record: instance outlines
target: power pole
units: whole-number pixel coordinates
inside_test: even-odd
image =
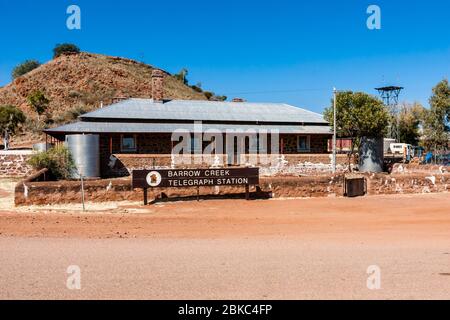
[[[337,110],[336,112],[337,104],[336,100],[337,98],[337,92],[336,88],[333,88],[333,97],[334,102],[333,111],[333,153],[332,166],[333,166],[332,170],[333,174],[336,173],[336,150],[337,146],[336,145],[337,141],[337,137],[336,122],[337,124],[336,118]]]

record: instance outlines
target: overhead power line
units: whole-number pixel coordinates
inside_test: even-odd
[[[317,88],[315,89],[300,89],[280,90],[271,90],[257,91],[237,92],[226,92],[223,94],[231,95],[250,94],[263,94],[282,93],[287,93],[306,92],[310,92],[317,91],[315,92],[325,91],[329,91],[329,89],[325,88]]]

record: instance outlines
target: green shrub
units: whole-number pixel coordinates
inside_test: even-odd
[[[53,58],[56,58],[66,53],[76,53],[74,54],[80,53],[80,51],[79,47],[74,44],[66,43],[62,43],[64,44],[57,44],[55,48],[53,50]]]
[[[35,69],[40,66],[40,63],[38,61],[34,60],[27,60],[23,62],[15,67],[12,72],[12,78],[15,79]]]
[[[88,112],[89,112],[89,108],[85,107],[87,106],[80,105],[72,108],[67,111],[66,112],[68,118],[72,120],[75,120],[80,116]]]
[[[34,135],[38,135],[38,136],[42,134],[42,130],[46,129],[45,128],[45,123],[35,120],[37,119],[30,118],[26,118],[26,120],[23,125],[23,131]]]
[[[40,121],[40,116],[45,113],[48,108],[50,101],[41,90],[34,90],[27,98],[28,103],[38,115],[38,121]]]
[[[221,96],[215,96],[214,98],[218,101],[225,101],[227,100],[227,96],[223,95],[219,95]]]
[[[214,93],[213,92],[205,91],[204,92],[205,97],[209,100],[214,96]]]
[[[54,176],[57,179],[61,179],[65,180],[70,178],[72,172],[75,168],[75,164],[67,147],[60,145],[53,148],[45,152],[39,152],[32,155],[28,161],[28,164],[32,166],[36,170],[40,170],[46,168],[49,170],[50,174]]]
[[[203,92],[202,88],[200,86],[196,85],[192,85],[191,88],[195,91],[199,93]]]
[[[77,105],[79,106],[75,106],[59,115],[54,117],[53,119],[54,123],[63,124],[69,123],[74,121],[75,120],[80,116],[90,111],[92,109],[84,105]]]

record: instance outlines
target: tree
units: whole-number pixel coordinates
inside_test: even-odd
[[[426,111],[424,107],[418,103],[411,104],[404,104],[399,115],[398,119],[399,119],[398,123],[399,129],[400,142],[409,144],[417,146],[419,142],[421,133],[420,132],[420,128],[424,121],[426,113]]]
[[[80,51],[79,47],[74,44],[66,43],[62,43],[64,44],[57,44],[53,50],[53,57],[54,59],[62,55],[62,54],[69,53],[76,54],[80,53]]]
[[[0,130],[3,136],[4,146],[4,150],[8,150],[9,146],[9,137],[15,134],[19,128],[26,120],[26,116],[21,110],[14,106],[8,105],[0,106]]]
[[[182,82],[186,85],[188,84],[188,78],[187,80],[188,70],[185,68],[183,68],[179,73],[174,75],[175,78]]]
[[[47,109],[49,105],[49,99],[45,97],[44,93],[39,90],[37,90],[33,92],[28,96],[28,102],[37,114],[38,116],[38,121],[40,121],[40,117]]]
[[[12,78],[15,79],[35,69],[40,66],[40,63],[36,60],[27,60],[23,62],[15,67],[12,72]]]
[[[450,128],[450,86],[448,80],[443,80],[434,87],[430,99],[430,109],[425,120],[425,146],[430,150],[448,150],[448,144]]]
[[[360,147],[361,138],[365,137],[376,138],[383,138],[386,133],[389,122],[389,115],[387,109],[379,99],[365,93],[359,92],[346,91],[337,93],[337,114],[336,119],[338,136],[351,139],[352,145],[349,155],[349,169],[351,159],[356,150]],[[324,110],[324,118],[333,126],[334,119],[333,114],[333,100],[332,105]]]

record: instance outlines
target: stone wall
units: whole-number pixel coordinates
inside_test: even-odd
[[[394,164],[392,171],[392,173],[397,174],[410,174],[415,173],[436,174],[440,174],[448,172],[450,172],[450,166],[434,165],[430,165],[408,164]]]
[[[109,162],[111,166],[108,168],[110,176],[129,176],[132,170],[152,169],[183,168],[193,168],[214,166],[215,159],[202,156],[186,156],[184,163],[175,162],[170,155],[148,154],[114,154]],[[332,156],[329,154],[308,154],[296,154],[274,155],[275,163],[267,164],[259,164],[261,176],[265,176],[290,175],[294,176],[305,175],[318,175],[332,172]],[[348,162],[349,160],[347,155],[339,154],[337,157],[337,172],[346,172],[348,169]],[[220,155],[221,163],[226,163],[226,155]],[[243,158],[241,163],[245,163],[249,161],[248,155]]]
[[[9,151],[0,151],[0,177],[21,177],[25,176],[29,174],[33,171],[32,167],[27,164],[27,161],[32,154],[32,150],[13,150]]]
[[[440,174],[412,173],[414,174],[376,174],[368,175],[367,184],[369,195],[386,194],[422,194],[429,193],[446,192],[450,191],[450,173]]]
[[[303,178],[287,177],[273,177],[271,178],[261,178],[259,189],[253,186],[249,189],[253,196],[262,198],[277,197],[322,197],[331,194],[342,195],[342,177],[335,177],[336,183],[330,183],[330,177],[323,177],[312,179],[308,177]],[[21,181],[17,184],[15,192],[15,205],[39,205],[69,203],[81,203],[81,185],[79,181],[39,182]],[[86,201],[95,202],[120,201],[143,201],[143,192],[139,188],[133,191],[130,178],[116,178],[92,181],[86,181],[84,186]],[[196,188],[153,188],[148,191],[149,200],[162,196],[172,198],[187,197],[195,197],[197,193]],[[245,188],[241,186],[223,186],[219,187],[200,187],[200,196],[212,195],[219,196],[237,196],[244,197]]]
[[[254,197],[265,198],[270,197],[281,198],[304,197],[320,197],[343,196],[343,188],[344,174],[332,176],[328,175],[310,177],[261,177],[258,191],[255,186],[250,189]],[[437,175],[415,174],[410,175],[402,174],[366,174],[369,195],[386,194],[401,194],[447,192],[450,190],[450,173]],[[79,181],[45,182],[22,181],[17,184],[15,192],[15,201],[16,205],[71,203],[81,203],[81,186]],[[132,190],[130,178],[117,178],[85,182],[86,201],[97,202],[129,200],[130,201],[142,201],[143,197],[142,190]],[[196,196],[196,188],[157,188],[149,190],[149,199],[155,198],[162,195],[173,198],[180,197]],[[243,197],[244,187],[200,187],[200,195],[222,195]]]

